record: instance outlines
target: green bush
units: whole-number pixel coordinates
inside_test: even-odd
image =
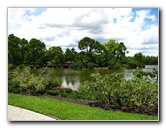
[[[68,97],[68,94],[66,92],[60,91],[60,94],[59,95],[63,97]]]
[[[25,65],[21,64],[20,66],[19,64],[19,69],[21,69],[25,68]]]
[[[73,90],[70,88],[66,88],[66,93],[70,94]]]
[[[59,90],[48,90],[47,93],[48,94],[55,96],[59,95],[60,94]]]
[[[28,66],[31,68],[35,68],[35,66],[33,65]]]
[[[137,71],[133,73],[134,75],[135,76],[139,78],[147,77],[147,76],[151,78],[157,77],[158,73],[159,72],[155,70],[157,69],[153,69],[153,71],[151,72],[145,72],[141,70]]]
[[[85,97],[85,95],[81,93],[79,92],[81,91],[77,91],[75,90],[71,92],[68,96],[69,98],[78,99],[85,99],[84,95]]]
[[[86,98],[93,100],[98,100],[104,103],[110,103],[111,101],[111,99],[110,98],[114,96],[114,92],[116,91],[115,89],[119,86],[120,82],[120,78],[119,75],[121,74],[112,73],[114,74],[109,75],[105,75],[104,77],[98,73],[92,73],[91,76],[91,81],[85,81],[83,85],[81,86],[80,86],[79,90],[80,92],[85,94]]]
[[[158,84],[157,82],[151,83],[146,80],[148,79],[147,77],[143,78],[134,77],[133,79],[129,80],[122,80],[120,88],[121,88],[120,93],[118,93],[121,99],[120,99],[122,104],[133,105],[137,106],[139,108],[143,108],[148,106],[149,107],[153,107],[158,108]]]
[[[30,73],[30,69],[28,68],[24,68],[26,69],[22,69],[21,72],[19,70],[15,70],[13,73],[14,75],[12,79],[10,81],[17,83],[22,89],[23,87],[23,92],[29,94],[33,94],[34,96],[37,92],[41,92],[44,91],[46,83],[45,79],[40,75],[39,76],[35,76],[35,75]]]
[[[8,92],[15,93],[21,93],[22,92],[22,88],[16,83],[12,82],[8,82]]]
[[[36,65],[35,68],[40,68],[40,65]]]
[[[46,92],[47,90],[51,90],[55,88],[56,87],[60,87],[61,85],[61,81],[59,79],[55,78],[53,79],[47,79],[49,80],[46,79],[47,84],[46,84],[45,88]]]
[[[135,106],[139,109],[142,109],[148,106],[149,107],[154,107],[155,109],[158,108],[158,83],[156,82],[149,82],[149,78],[148,77],[140,78],[134,76],[133,78],[128,80],[120,78],[119,75],[121,74],[113,73],[109,75],[101,76],[101,75],[97,73],[98,74],[91,74],[92,79],[90,80],[92,81],[86,81],[81,87],[80,85],[79,92],[80,92],[85,95],[85,98],[92,100],[97,100],[103,103],[109,104],[113,104],[116,103],[120,106],[126,105],[129,106]]]
[[[9,64],[8,65],[8,69],[13,69],[14,67],[15,66],[11,63]]]

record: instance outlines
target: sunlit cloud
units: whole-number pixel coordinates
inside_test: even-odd
[[[46,44],[47,49],[52,46],[61,46],[64,50],[68,47],[73,47],[78,50],[77,46],[79,40],[87,36],[96,40],[102,43],[106,42],[111,39],[114,39],[119,42],[123,42],[129,51],[129,55],[133,55],[138,52],[142,52],[146,55],[158,55],[159,34],[158,29],[158,8],[96,8],[8,8],[8,35],[13,34],[16,36],[29,40],[33,38],[39,39]]]

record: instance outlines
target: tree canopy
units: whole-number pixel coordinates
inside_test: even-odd
[[[94,39],[93,39],[89,37],[85,37],[78,42],[78,47],[80,51],[81,52],[77,52],[74,48],[63,50],[60,46],[53,46],[48,49],[46,49],[45,43],[40,41],[40,40],[33,38],[28,42],[25,38],[21,39],[13,34],[8,35],[8,63],[11,65],[15,66],[24,65],[32,67],[41,67],[46,66],[57,67],[61,67],[64,63],[68,61],[73,62],[73,64],[72,68],[79,69],[83,68],[92,69],[95,67],[107,67],[110,69],[129,68],[144,67],[145,64],[158,64],[158,57],[152,56],[145,56],[141,53],[136,53],[133,57],[129,56],[125,56],[128,52],[126,47],[123,42],[116,42],[118,41],[112,39],[102,44]]]

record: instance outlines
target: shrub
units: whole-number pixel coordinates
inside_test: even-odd
[[[55,96],[59,95],[60,94],[59,90],[48,90],[47,93],[48,94]]]
[[[16,83],[12,82],[8,82],[8,92],[15,93],[21,93],[22,92],[22,88]]]
[[[36,95],[35,94],[38,92],[40,92],[44,90],[45,88],[46,82],[44,78],[42,77],[40,76],[42,75],[36,76],[35,75],[30,73],[30,69],[29,68],[25,68],[24,70],[23,68],[21,72],[18,71],[20,70],[15,70],[13,79],[10,81],[17,83],[22,89],[23,87],[23,92],[30,94]]]
[[[11,63],[9,64],[8,65],[8,69],[13,69],[14,67],[15,66]]]
[[[20,66],[19,64],[19,69],[21,69],[25,68],[25,65],[21,64]]]
[[[119,107],[121,107],[125,105],[133,107],[134,106],[135,106],[139,109],[143,109],[149,107],[150,107],[157,111],[158,107],[158,83],[156,82],[149,82],[149,77],[139,78],[135,76],[131,79],[128,80],[120,78],[119,75],[121,74],[114,73],[109,75],[101,76],[101,75],[97,73],[98,74],[91,74],[92,79],[90,80],[92,81],[86,81],[81,87],[80,85],[79,92],[80,92],[85,95],[85,98],[93,100],[97,100],[105,104],[118,104]]]
[[[35,68],[40,68],[40,65],[36,65]]]
[[[31,68],[35,68],[35,66],[33,65],[28,66]]]
[[[71,92],[68,97],[76,99],[85,99],[85,95],[83,94],[79,91],[78,91],[75,90]]]
[[[62,92],[62,90],[59,95],[63,97],[68,97],[68,94],[66,92]]]
[[[70,94],[73,90],[70,88],[66,88],[66,93]]]
[[[53,79],[49,79],[47,80],[46,78],[47,83],[45,87],[46,92],[47,90],[51,90],[55,88],[56,87],[60,87],[61,85],[61,81],[59,79],[55,78]]]
[[[85,93],[86,98],[93,100],[98,100],[104,103],[110,103],[111,101],[111,99],[109,98],[113,97],[117,87],[120,85],[120,79],[119,74],[114,73],[110,75],[105,75],[104,77],[102,76],[98,73],[92,73],[91,76],[92,77],[91,81],[85,81],[83,85],[84,86],[80,86],[79,91],[82,91],[80,92]]]

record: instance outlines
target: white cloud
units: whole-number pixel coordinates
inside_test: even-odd
[[[145,45],[148,45],[149,50],[154,43],[158,47],[158,26],[155,22],[158,18],[151,14],[149,9],[137,10],[133,12],[132,8],[49,8],[38,15],[33,15],[39,10],[36,8],[8,8],[8,34],[12,33],[21,38],[25,38],[29,40],[32,38],[40,39],[45,42],[47,47],[54,46],[59,46],[66,47],[71,45],[73,46],[78,43],[79,40],[86,36],[93,38],[100,41],[102,43],[110,39],[114,39],[120,42],[121,40],[126,45],[129,51],[129,55],[132,55],[144,48]],[[158,54],[157,47],[155,51],[147,52],[147,54]],[[149,23],[147,19],[151,21]]]

